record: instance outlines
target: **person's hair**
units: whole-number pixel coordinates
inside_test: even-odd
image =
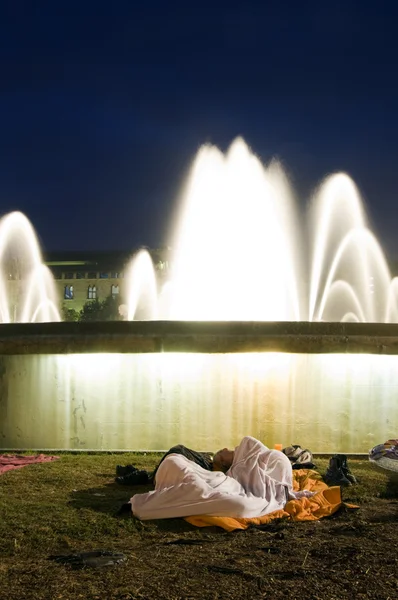
[[[222,471],[222,472],[226,473],[231,466],[232,463],[227,465],[222,462],[218,457],[218,456],[222,451],[223,450],[218,450],[213,457],[213,470],[215,465],[217,468],[216,470]]]

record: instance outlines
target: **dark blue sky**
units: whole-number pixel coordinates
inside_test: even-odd
[[[397,146],[398,132],[398,7],[396,2],[341,1],[328,2],[310,1],[181,2],[148,0],[76,1],[14,0],[1,2],[0,15],[1,73],[0,84],[0,213],[15,209],[24,210],[38,231],[45,249],[130,249],[142,244],[155,246],[164,242],[180,187],[199,145],[210,140],[225,149],[236,135],[242,135],[265,162],[277,154],[285,163],[303,202],[325,174],[342,169],[349,172],[362,190],[378,235],[398,259],[398,245],[394,243],[398,222],[397,191],[398,177]]]

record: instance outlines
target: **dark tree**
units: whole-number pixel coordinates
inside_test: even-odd
[[[119,312],[119,301],[110,295],[102,301],[96,299],[88,302],[84,305],[79,314],[79,321],[107,321],[120,320],[121,318]]]
[[[63,321],[72,322],[78,321],[80,317],[80,312],[72,308],[68,308],[67,306],[63,305],[62,310],[62,315]]]

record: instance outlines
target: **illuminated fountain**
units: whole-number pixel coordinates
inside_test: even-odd
[[[29,220],[21,212],[12,212],[0,219],[0,323],[23,322],[41,322],[60,321],[57,297],[53,277],[48,267],[43,264],[37,237]]]
[[[177,443],[206,451],[236,444],[243,435],[253,435],[269,445],[298,443],[314,452],[366,452],[380,441],[396,437],[398,376],[397,278],[392,279],[382,250],[368,225],[360,196],[352,180],[345,173],[328,177],[316,192],[307,215],[301,219],[288,182],[281,165],[273,161],[266,169],[239,138],[225,156],[214,147],[203,146],[194,162],[171,245],[174,250],[170,270],[160,278],[146,249],[138,252],[128,270],[127,323],[71,323],[0,326],[0,442],[3,449],[164,450]],[[3,230],[24,231],[32,279],[39,282],[41,259],[26,221],[15,215]],[[49,293],[37,300],[32,291],[21,304],[24,320],[47,320],[38,307],[54,307]],[[9,302],[2,301],[3,322],[12,320]],[[30,289],[51,289],[43,284]],[[17,333],[7,337],[10,328]]]
[[[382,249],[368,226],[361,198],[353,181],[345,174],[332,175],[325,180],[315,195],[307,222],[301,223],[287,178],[280,164],[274,161],[266,169],[241,139],[236,139],[225,156],[213,146],[204,146],[196,157],[183,200],[176,234],[171,244],[175,249],[169,281],[157,286],[151,258],[145,250],[140,251],[130,267],[129,319],[133,319],[141,296],[145,295],[148,308],[145,318],[184,320],[398,322],[397,300],[398,278],[392,279]]]

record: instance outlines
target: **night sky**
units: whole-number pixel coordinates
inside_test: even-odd
[[[0,213],[21,209],[32,220],[45,250],[129,250],[141,245],[158,246],[164,243],[181,186],[199,145],[211,141],[225,149],[236,136],[241,134],[266,163],[275,155],[284,162],[303,205],[316,184],[328,173],[343,169],[353,177],[363,193],[377,235],[394,258],[398,258],[398,243],[393,242],[398,228],[397,188],[398,182],[397,142],[398,138],[398,3],[378,1],[287,1],[191,2],[120,0],[109,1],[13,0],[0,3],[1,74],[0,79]]]

